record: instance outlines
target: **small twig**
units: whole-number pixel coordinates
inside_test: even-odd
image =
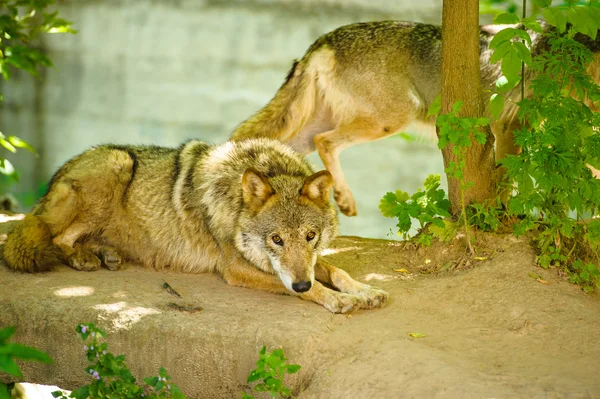
[[[170,294],[181,298],[181,295],[176,291],[166,282],[163,282],[165,283],[161,286]]]

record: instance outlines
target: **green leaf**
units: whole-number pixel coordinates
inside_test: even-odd
[[[12,326],[8,326],[10,327],[6,327],[0,330],[0,343],[4,342],[14,335],[16,331],[16,327]]]
[[[5,384],[1,382],[0,383],[0,399],[11,399],[10,388]]]
[[[14,153],[17,151],[15,147],[7,140],[3,138],[0,138],[0,144],[8,150],[13,153]]]
[[[545,8],[550,6],[552,4],[552,0],[533,0],[533,3],[537,6],[541,8]]]
[[[493,93],[490,99],[490,110],[492,114],[492,116],[496,119],[498,119],[503,110],[504,104],[504,98],[503,96],[496,93]]]
[[[515,36],[515,32],[518,30],[514,28],[505,28],[498,32],[490,42],[489,46],[492,50],[493,49],[500,45],[502,42],[509,41]]]
[[[36,153],[32,146],[23,140],[15,136],[8,136],[8,141],[15,147],[26,149],[31,152],[35,154]]]
[[[384,195],[384,197],[380,201],[379,208],[383,216],[391,218],[396,217],[396,194],[389,192]]]
[[[2,371],[6,373],[17,377],[21,377],[22,375],[20,370],[18,366],[10,356],[5,354],[0,354],[0,371]]]
[[[431,174],[425,179],[424,184],[425,189],[429,190],[433,190],[438,188],[440,184],[440,175],[438,174]]]
[[[432,224],[437,227],[442,229],[445,228],[445,224],[443,220],[439,218],[433,218],[432,220]]]
[[[493,23],[496,24],[514,24],[519,23],[520,19],[516,14],[512,13],[501,13],[494,18]]]
[[[453,114],[457,114],[462,108],[463,102],[464,101],[460,100],[456,102],[452,105],[451,113]]]
[[[441,108],[441,95],[438,95],[434,100],[429,107],[427,114],[428,118],[430,116],[435,116],[439,115]]]
[[[149,386],[155,387],[158,382],[158,377],[154,376],[156,377],[147,377],[142,380]]]
[[[50,357],[45,353],[41,351],[34,348],[19,344],[8,344],[0,348],[0,353],[10,354],[14,357],[19,358],[25,360],[32,360],[41,362],[46,363],[51,363],[52,361]]]
[[[521,70],[521,61],[514,47],[511,47],[511,51],[509,51],[503,59],[501,67],[503,75],[506,77],[509,82],[514,82],[520,80],[519,74]]]
[[[249,375],[247,379],[247,383],[250,383],[258,380],[261,379],[262,375],[258,372],[256,370],[252,370]]]
[[[286,366],[287,370],[288,373],[293,374],[298,372],[301,368],[301,366],[296,364],[291,364]]]
[[[581,32],[589,36],[592,40],[596,40],[597,32],[600,26],[598,25],[600,24],[592,13],[593,13],[594,8],[587,6],[578,6],[574,7],[576,15],[581,22],[582,27]]]
[[[543,32],[543,28],[540,23],[536,20],[535,16],[534,16],[523,19],[522,22],[526,28],[538,33],[542,33]]]
[[[494,64],[501,60],[502,58],[506,56],[507,53],[511,51],[511,43],[510,41],[506,41],[501,43],[494,49],[494,50],[490,60],[491,63]]]
[[[515,31],[515,35],[516,37],[521,39],[528,43],[531,47],[532,43],[532,40],[528,32],[522,29],[518,29]]]
[[[530,50],[526,47],[524,43],[520,42],[513,42],[512,45],[519,59],[529,65],[532,63],[532,59]]]
[[[409,194],[400,190],[396,190],[396,192],[394,193],[396,197],[396,201],[402,203],[400,202],[405,202],[409,200],[410,198]]]
[[[72,390],[71,397],[78,399],[86,399],[90,396],[89,391],[89,385],[85,385],[73,391]]]
[[[556,8],[549,8],[544,10],[542,14],[546,21],[551,25],[557,28],[560,33],[563,33],[566,29],[567,18],[565,16],[562,11]]]

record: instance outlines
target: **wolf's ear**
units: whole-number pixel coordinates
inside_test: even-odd
[[[323,170],[312,175],[307,178],[301,191],[301,194],[314,202],[318,202],[328,204],[330,200],[330,192],[333,182],[330,172]]]
[[[247,207],[254,211],[258,211],[264,204],[274,193],[274,192],[267,178],[261,173],[249,167],[245,172],[242,178],[243,201]]]

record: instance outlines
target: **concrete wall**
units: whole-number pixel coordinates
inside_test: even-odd
[[[55,169],[70,157],[92,145],[106,142],[155,144],[174,146],[187,138],[199,138],[213,142],[224,141],[235,126],[269,101],[282,82],[293,59],[301,57],[307,48],[318,36],[339,26],[358,21],[385,19],[400,19],[439,23],[441,19],[441,0],[403,1],[379,0],[157,0],[149,1],[117,0],[71,0],[59,2],[59,10],[80,32],[75,35],[48,35],[43,43],[56,67],[46,71],[43,81],[20,74],[0,88],[6,99],[0,114],[1,130],[29,140],[41,154],[37,159],[23,151],[12,158],[22,172],[22,183],[15,190],[21,192],[31,191],[49,178]],[[359,217],[353,218],[341,217],[343,234],[384,237],[396,223],[379,215],[378,201],[385,192],[395,190],[414,191],[429,173],[443,173],[441,156],[430,141],[410,143],[400,139],[392,138],[351,148],[342,154],[343,167],[358,201]],[[320,167],[320,162],[314,154],[310,159]]]

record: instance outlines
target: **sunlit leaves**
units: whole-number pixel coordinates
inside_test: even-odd
[[[514,24],[519,23],[520,19],[516,14],[512,13],[501,13],[496,16],[493,21],[496,24]]]
[[[22,377],[21,371],[14,359],[19,359],[27,361],[36,361],[46,363],[51,363],[52,361],[47,354],[34,348],[21,344],[8,342],[10,338],[14,335],[16,328],[14,327],[7,327],[0,329],[0,372],[16,377]],[[9,399],[10,396],[6,385],[0,382],[0,399]]]
[[[296,373],[301,369],[300,365],[287,363],[287,359],[284,355],[283,349],[276,349],[268,353],[264,345],[259,352],[259,359],[256,363],[256,368],[251,371],[247,379],[247,383],[259,382],[253,388],[253,392],[267,392],[272,398],[279,397],[286,398],[291,395],[291,391],[284,383],[283,379],[286,374],[292,374]],[[243,392],[242,397],[245,399],[251,399],[254,397]]]
[[[393,192],[389,192],[381,199],[379,207],[384,217],[398,218],[398,234],[407,239],[414,220],[418,221],[422,230],[429,223],[439,226],[444,227],[441,217],[449,217],[450,203],[446,197],[446,193],[440,187],[440,175],[431,175],[424,181],[424,188],[419,190],[411,196],[407,193],[400,190]]]
[[[161,367],[158,376],[143,378],[146,386],[139,384],[125,363],[125,355],[116,356],[108,351],[108,344],[102,340],[106,333],[90,322],[76,326],[76,332],[85,343],[83,348],[87,358],[90,363],[85,369],[87,375],[91,378],[92,382],[76,389],[69,394],[59,390],[52,392],[53,397],[63,399],[73,398],[78,399],[85,399],[89,398],[100,399],[124,398],[139,399],[156,399],[161,398],[186,399],[184,395],[178,386],[173,383],[165,368]]]
[[[19,69],[27,72],[34,76],[39,77],[40,68],[52,67],[52,63],[45,53],[34,45],[36,39],[43,33],[75,33],[71,26],[71,22],[58,17],[58,11],[48,12],[48,7],[56,2],[52,0],[2,0],[0,6],[2,13],[0,17],[0,74],[5,80],[9,80],[11,76],[11,69]],[[7,137],[0,132],[0,145],[5,149],[14,153],[19,148],[23,148],[35,153],[33,149],[29,144],[15,136]],[[16,181],[18,177],[9,161],[1,156],[0,161],[0,174],[10,175]]]

